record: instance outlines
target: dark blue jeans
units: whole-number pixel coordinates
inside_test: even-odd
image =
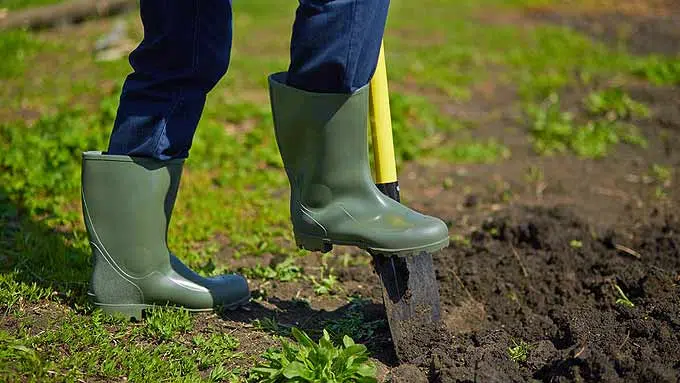
[[[144,27],[144,41],[130,54],[130,63],[134,70],[125,81],[116,120],[109,144],[108,153],[155,158],[161,160],[187,157],[196,128],[205,104],[206,95],[227,71],[230,58],[232,31],[232,13],[231,0],[141,0],[141,16]],[[287,85],[312,92],[333,93],[350,93],[367,84],[375,70],[390,0],[300,0],[292,33]]]

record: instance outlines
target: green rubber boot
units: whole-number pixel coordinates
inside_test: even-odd
[[[372,179],[368,157],[367,126],[368,126],[368,85],[350,95],[305,92],[285,85],[286,72],[269,76],[270,95],[277,141],[291,187],[290,211],[297,245],[311,251],[329,252],[333,245],[353,245],[369,251],[374,254],[404,256],[437,251],[447,246],[449,242],[448,228],[441,220],[415,212],[381,193]]]
[[[232,309],[248,302],[250,295],[246,279],[237,275],[228,275],[212,278],[204,278],[187,268],[182,262],[169,252],[167,245],[167,231],[178,190],[184,160],[159,161],[151,159],[116,155],[106,155],[99,152],[85,152],[83,156],[82,173],[82,201],[84,218],[93,253],[93,271],[88,292],[96,305],[105,311],[142,319],[142,310],[155,306],[174,305],[193,311],[209,311],[218,306]]]

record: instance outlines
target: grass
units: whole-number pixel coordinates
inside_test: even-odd
[[[650,175],[655,182],[662,185],[662,186],[666,187],[670,186],[671,180],[672,180],[673,170],[671,167],[664,166],[659,164],[652,164],[650,171]]]
[[[80,155],[83,150],[104,149],[115,116],[121,84],[130,69],[127,61],[93,62],[90,45],[109,29],[106,21],[62,30],[39,33],[0,31],[0,101],[0,170],[0,338],[0,380],[133,380],[242,381],[256,362],[252,347],[225,333],[217,316],[196,318],[180,310],[154,309],[142,323],[131,323],[104,316],[85,300],[90,266],[89,247],[80,212]],[[525,107],[527,136],[540,154],[572,153],[585,157],[605,157],[623,143],[644,147],[644,136],[630,124],[649,117],[649,109],[622,90],[598,85],[642,80],[659,86],[680,84],[678,57],[638,56],[606,46],[570,29],[546,25],[480,24],[478,15],[490,9],[505,12],[536,3],[532,1],[462,1],[424,0],[418,3],[394,0],[385,38],[389,76],[394,90],[391,95],[395,147],[400,171],[409,161],[435,161],[441,163],[492,163],[506,160],[513,155],[499,137],[478,137],[478,122],[454,118],[446,106],[470,103],[479,87],[489,81],[511,88]],[[284,261],[239,270],[257,282],[298,283],[316,300],[342,299],[343,287],[330,267],[310,277],[296,260],[307,254],[295,248],[288,216],[288,186],[274,137],[266,90],[266,74],[287,68],[288,36],[296,2],[235,2],[235,42],[230,72],[209,96],[187,165],[167,241],[177,255],[205,276],[231,270],[231,257],[259,259],[262,254],[274,254]],[[331,339],[340,345],[345,335],[366,342],[385,323],[367,322],[360,309],[351,304],[345,316],[325,324]],[[261,317],[252,334],[264,329],[270,342],[277,335],[290,335],[290,328]],[[664,191],[674,174],[660,164],[649,172]],[[573,104],[565,104],[571,86],[594,90]],[[316,343],[304,347],[336,353],[349,347]],[[41,1],[3,1],[0,8],[15,9]],[[136,14],[126,16],[136,39],[141,37]],[[269,369],[276,357],[270,352]]]
[[[217,332],[210,335],[182,336],[181,332],[187,328],[177,328],[177,320],[170,315],[156,315],[155,320],[146,323],[134,324],[94,311],[86,316],[69,313],[62,317],[54,316],[25,316],[16,335],[0,331],[0,340],[3,344],[0,361],[0,372],[19,373],[24,377],[41,381],[49,377],[67,381],[95,377],[106,380],[117,380],[124,378],[134,381],[139,380],[186,379],[192,381],[212,381],[209,375],[219,373],[224,364],[240,357],[235,351],[239,345],[238,341],[228,335]],[[159,338],[155,336],[160,330],[173,332],[174,336]],[[58,327],[60,331],[37,331],[41,326],[46,329]],[[39,355],[51,355],[47,359]]]
[[[637,65],[633,72],[636,75],[647,80],[656,85],[676,85],[680,84],[680,57],[672,58],[657,56],[651,56]]]
[[[3,54],[3,59],[0,63],[0,79],[4,79],[22,75],[29,62],[44,45],[44,43],[38,39],[35,39],[30,33],[20,30],[3,32],[0,42],[0,50]]]
[[[369,321],[363,314],[362,308],[366,303],[360,299],[352,299],[349,307],[342,317],[331,321],[325,325],[333,340],[339,343],[345,336],[349,336],[358,341],[369,341],[376,331],[380,328],[387,326],[385,320],[375,320]]]
[[[623,120],[640,117],[648,117],[650,113],[649,108],[645,105],[634,100],[620,88],[610,88],[588,94],[584,100],[585,109],[592,117],[601,117],[611,121]]]
[[[619,90],[609,90],[601,92],[589,94],[583,102],[591,117],[582,122],[576,121],[572,112],[563,111],[559,95],[554,93],[540,104],[529,103],[524,109],[530,123],[530,133],[534,148],[539,154],[550,155],[563,153],[570,151],[583,158],[598,158],[606,156],[616,144],[623,143],[645,147],[647,142],[640,134],[636,126],[629,122],[630,118],[640,115],[645,116],[649,113],[647,107],[630,99],[630,97]]]
[[[64,2],[64,0],[3,0],[0,3],[0,9],[4,8],[10,10],[15,10],[25,8],[37,7],[45,5],[49,5],[57,3]]]
[[[281,262],[274,265],[263,266],[259,264],[250,268],[243,268],[239,269],[239,272],[246,277],[256,278],[264,280],[276,280],[282,282],[302,280],[303,276],[303,269],[296,265],[296,259],[290,256]]]
[[[291,335],[291,328],[280,323],[276,319],[267,317],[260,319],[255,319],[252,323],[255,328],[259,330],[267,332],[271,334],[280,336],[287,337]]]
[[[185,333],[193,328],[193,319],[190,313],[184,310],[178,310],[158,308],[148,311],[146,320],[147,324],[145,328],[147,332],[147,335],[163,340],[170,340],[180,334]]]

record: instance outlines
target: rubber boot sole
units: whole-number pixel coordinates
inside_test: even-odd
[[[146,310],[168,306],[149,304],[110,304],[93,301],[95,306],[108,314],[121,316],[129,320],[132,319],[139,321],[143,320],[143,312]],[[251,296],[249,296],[227,306],[221,306],[222,309],[232,311],[242,307],[250,301]],[[216,308],[191,309],[180,306],[171,306],[168,307],[184,310],[192,313],[203,312],[212,312]],[[93,299],[92,295],[89,296]]]
[[[361,242],[335,240],[295,233],[295,237],[296,243],[299,248],[311,251],[316,251],[324,253],[331,251],[334,245],[355,246],[367,251],[373,255],[406,257],[418,255],[424,252],[429,253],[434,253],[448,246],[449,244],[449,237],[440,241],[421,246],[409,248],[395,249],[377,248]]]

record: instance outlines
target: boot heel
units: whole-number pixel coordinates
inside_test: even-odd
[[[137,321],[141,321],[143,318],[143,310],[151,307],[149,305],[139,304],[123,304],[119,305],[111,304],[103,304],[95,302],[95,306],[100,309],[104,312],[111,315],[116,315],[121,316],[129,320],[134,319]]]
[[[303,235],[296,234],[295,237],[297,246],[302,249],[310,251],[316,251],[326,253],[332,250],[333,246],[331,243],[321,238]]]

